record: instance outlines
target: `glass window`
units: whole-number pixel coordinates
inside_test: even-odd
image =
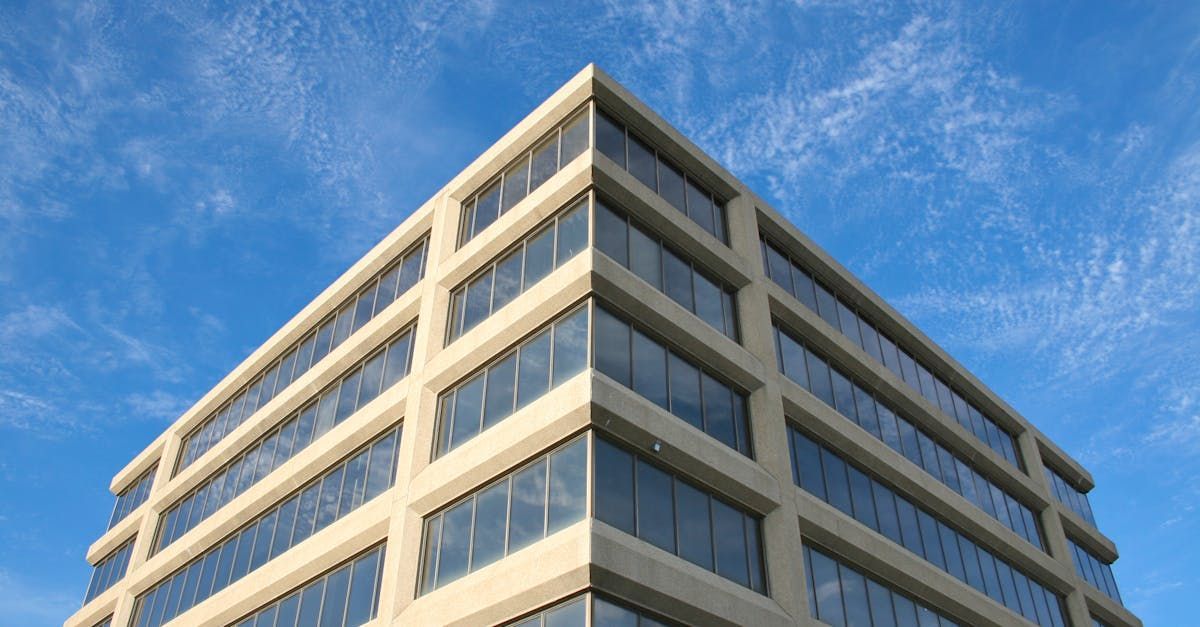
[[[810,391],[818,398],[830,406],[834,407],[834,394],[830,376],[830,369],[824,360],[806,348],[806,359],[809,373]]]
[[[410,361],[410,350],[412,339],[411,329],[389,344],[381,389],[386,390],[407,374]]]
[[[385,355],[384,351],[379,351],[364,364],[362,377],[357,404],[358,407],[362,407],[376,397],[380,392],[380,386],[384,369]]]
[[[636,534],[633,497],[633,456],[602,439],[596,439],[595,444],[596,467],[595,478],[595,517],[630,534]]]
[[[326,579],[326,586],[321,616],[320,627],[340,627],[343,623],[350,573],[350,566],[345,566],[330,574]]]
[[[624,217],[618,215],[601,202],[597,201],[595,205],[596,217],[596,247],[602,252],[623,266],[629,266],[628,225]]]
[[[687,211],[685,198],[684,181],[683,173],[674,166],[664,159],[659,160],[659,194],[682,213]],[[711,225],[705,229],[712,232]]]
[[[476,497],[476,506],[473,536],[473,545],[470,568],[472,571],[491,563],[503,557],[505,548],[505,533],[507,525],[509,490],[509,480],[505,480],[479,493]]]
[[[361,370],[356,370],[341,382],[337,412],[335,416],[335,424],[339,424],[352,414],[357,409],[356,405],[361,379]]]
[[[509,536],[509,553],[516,551],[544,537],[546,504],[546,462],[542,460],[516,474],[513,479]]]
[[[702,394],[704,402],[705,432],[733,448],[738,448],[733,424],[733,395],[729,388],[706,374],[702,372]]]
[[[724,321],[723,305],[722,298],[724,294],[720,287],[696,271],[694,275],[695,303],[695,312],[703,320],[711,326],[724,333],[729,334]],[[670,274],[668,274],[668,282],[670,279]]]
[[[717,230],[713,215],[713,205],[711,196],[707,192],[696,185],[692,179],[688,176],[686,192],[689,216],[708,232],[718,236],[718,238],[724,240],[723,236]]]
[[[839,572],[841,581],[843,600],[846,611],[848,625],[872,625],[864,578],[861,574],[839,563]]]
[[[478,233],[495,221],[499,214],[501,190],[499,179],[495,183],[481,192],[475,205],[474,225],[470,232],[472,236]]]
[[[455,395],[454,408],[454,415],[451,433],[450,448],[454,448],[469,440],[479,433],[481,427],[482,407],[482,402],[485,380],[484,373],[481,373],[459,388]]]
[[[842,460],[827,449],[821,448],[822,464],[825,476],[825,484],[829,503],[848,515],[853,516],[853,510],[846,471],[846,465]]]
[[[601,308],[595,308],[595,363],[598,370],[618,382],[627,386],[631,386],[630,355],[630,327]]]
[[[584,439],[550,455],[549,482],[549,496],[547,516],[547,534],[557,531],[583,518],[586,510],[587,448]]]
[[[589,126],[588,122],[589,116],[584,112],[571,121],[563,130],[562,134],[560,167],[569,163],[587,149],[588,145]]]
[[[699,429],[704,429],[701,405],[700,382],[700,373],[698,369],[671,352],[668,357],[668,371],[670,387],[671,412],[685,421]]]
[[[553,384],[557,385],[581,371],[586,367],[587,359],[587,343],[588,321],[586,309],[582,309],[554,324],[553,371]]]
[[[878,439],[882,438],[880,429],[875,400],[868,392],[859,386],[855,385],[855,395],[856,405],[858,412],[859,424],[866,430]]]
[[[462,327],[463,332],[472,328],[490,314],[490,309],[493,275],[490,271],[470,282],[466,288],[466,293]]]
[[[711,502],[713,518],[713,534],[716,541],[716,572],[721,576],[749,587],[748,562],[745,540],[745,516],[739,511],[714,498]]]
[[[658,191],[655,153],[651,148],[631,133],[628,137],[628,170],[636,178],[652,190]]]
[[[851,492],[851,497],[854,510],[854,515],[856,519],[875,530],[879,530],[874,504],[871,480],[863,473],[853,466],[847,465],[847,470]]]
[[[838,575],[838,566],[836,562],[818,552],[812,551],[810,557],[813,582],[816,593],[816,602],[817,616],[821,621],[834,625],[845,625],[845,618],[841,595],[841,586]]]
[[[821,463],[821,450],[813,441],[791,428],[792,444],[795,465],[798,469],[799,483],[804,489],[823,500],[828,501],[828,494],[825,488]]]
[[[521,293],[521,286],[523,266],[523,248],[518,248],[497,264],[495,272],[492,306],[492,311],[496,311],[514,299]]]
[[[683,482],[675,482],[676,518],[679,528],[679,552],[680,556],[710,571],[714,569],[713,556],[713,540],[712,535],[709,496],[697,489]]]
[[[325,580],[321,579],[305,587],[301,595],[298,625],[305,625],[314,626],[318,624]]]
[[[880,532],[894,542],[903,545],[903,540],[895,506],[895,499],[892,491],[886,488],[877,482],[871,481],[874,503],[874,508],[878,519]]]
[[[438,584],[455,580],[467,572],[474,501],[469,500],[447,510],[442,517],[442,528],[437,576]]]
[[[552,609],[545,614],[545,627],[584,627],[586,623],[586,605],[581,602],[576,602]]]
[[[526,247],[524,274],[524,289],[528,289],[532,285],[548,274],[553,269],[554,257],[554,229],[548,225],[543,231],[527,242]]]
[[[557,237],[556,266],[564,263],[587,246],[588,235],[587,231],[588,225],[587,202],[586,200],[578,204],[565,215],[558,220],[557,227],[558,233]]]
[[[514,406],[514,396],[516,385],[517,353],[514,352],[488,369],[485,405],[483,421],[483,428],[487,429],[512,413]]]
[[[665,283],[665,293],[673,300],[690,311],[694,311],[695,307],[692,289],[692,270],[689,264],[669,250],[665,250],[663,259]]]
[[[370,552],[356,560],[353,566],[353,572],[350,584],[345,622],[346,626],[355,626],[363,624],[372,618],[375,613],[375,599],[379,582],[377,576],[383,552],[381,548]],[[281,623],[274,627],[284,627]]]
[[[665,409],[669,409],[667,378],[667,352],[665,348],[638,331],[633,331],[633,367],[633,386],[634,391]]]
[[[558,168],[558,134],[557,130],[552,135],[536,148],[533,152],[529,187],[531,191],[537,188],[557,172]]]
[[[676,551],[675,540],[675,525],[673,507],[672,479],[670,475],[638,459],[637,466],[637,521],[638,537],[672,553]]]
[[[641,230],[635,227],[630,227],[630,269],[638,276],[649,283],[657,289],[662,291],[662,264],[660,244]]]
[[[614,161],[622,168],[626,168],[625,143],[625,132],[623,126],[602,113],[597,112],[596,119],[596,140],[597,150]]]
[[[847,417],[856,422],[858,421],[854,398],[854,387],[851,382],[836,369],[831,367],[831,372],[833,385],[833,389],[837,411]]]
[[[524,157],[504,173],[502,201],[500,213],[505,213],[526,196],[528,188],[529,160]]]
[[[550,359],[551,343],[550,330],[548,329],[521,346],[519,353],[519,379],[517,395],[517,405],[519,409],[542,395],[548,390],[550,377]]]

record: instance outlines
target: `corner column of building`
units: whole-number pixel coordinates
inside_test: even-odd
[[[754,282],[738,290],[737,303],[741,326],[741,338],[743,346],[764,364],[766,372],[778,372],[767,292],[762,283],[766,278],[761,265],[756,210],[748,196],[739,196],[728,203],[727,210],[730,245],[737,254],[750,261]],[[794,498],[783,498],[781,505],[764,517],[763,538],[770,597],[801,625],[809,615],[801,540]],[[749,401],[755,460],[779,483],[781,495],[791,493],[792,473],[786,421],[783,411],[782,393],[772,377],[768,376],[764,386],[750,394]]]

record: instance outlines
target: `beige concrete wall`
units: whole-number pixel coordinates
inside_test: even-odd
[[[66,625],[88,627],[111,613],[119,626],[132,620],[134,598],[381,432],[399,423],[405,425],[394,488],[176,619],[172,624],[228,624],[381,541],[387,546],[378,625],[485,625],[505,622],[584,590],[595,589],[689,625],[810,625],[801,545],[807,539],[967,625],[1003,625],[1021,621],[996,603],[793,485],[787,441],[787,420],[795,421],[1066,597],[1071,622],[1085,626],[1090,611],[1113,625],[1141,625],[1134,616],[1078,579],[1066,550],[1067,532],[1103,557],[1116,558],[1113,543],[1052,499],[1041,473],[1042,456],[1088,484],[1091,476],[1065,453],[755,194],[610,78],[591,65],[574,77],[449,183],[253,353],[114,477],[111,489],[120,491],[155,462],[159,464],[148,501],[90,546],[87,559],[95,561],[137,534],[129,574],[70,618]],[[417,596],[423,518],[558,444],[588,430],[604,433],[762,517],[769,595],[759,595],[597,521],[589,518],[424,596]],[[586,370],[440,459],[432,460],[439,395],[567,310],[593,297],[655,331],[671,348],[716,371],[748,393],[754,458],[744,457],[596,371]],[[670,242],[713,275],[738,289],[740,343],[729,339],[593,248],[573,258],[484,322],[445,346],[449,292],[576,199],[596,193]],[[590,102],[599,102],[727,200],[729,246],[725,246],[594,149],[577,159],[462,248],[456,246],[461,203],[543,136]],[[778,373],[771,330],[773,317],[797,331],[1040,515],[1050,552],[1047,556]],[[148,555],[160,514],[397,331],[416,320],[412,369],[406,378],[158,554]],[[1020,452],[1031,475],[1018,471],[764,276],[758,242],[760,228],[785,245],[896,337],[1018,436]],[[184,436],[379,270],[427,233],[430,239],[424,280],[177,476],[170,476]]]

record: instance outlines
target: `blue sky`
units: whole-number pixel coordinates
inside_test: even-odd
[[[1193,623],[1200,551],[1200,195],[1200,4],[1189,2],[918,3],[911,5],[813,1],[784,4],[751,2],[610,2],[585,9],[486,1],[378,3],[332,8],[324,2],[212,3],[0,3],[0,624],[57,625],[79,606],[89,572],[82,554],[102,531],[114,498],[106,490],[113,473],[406,215],[586,63],[594,60],[780,209],[1093,472],[1099,486],[1091,495],[1099,523],[1124,553],[1114,568],[1127,605],[1153,626]]]

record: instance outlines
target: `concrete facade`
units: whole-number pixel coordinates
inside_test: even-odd
[[[94,564],[136,535],[125,575],[82,607],[65,625],[91,627],[111,616],[113,625],[134,625],[138,596],[368,441],[399,423],[404,426],[394,487],[175,618],[169,625],[231,625],[374,545],[387,543],[375,625],[502,625],[589,589],[684,625],[819,625],[812,617],[802,547],[809,543],[964,625],[1027,624],[1015,613],[794,484],[787,424],[797,424],[1061,596],[1069,625],[1141,625],[1136,616],[1077,576],[1067,536],[1109,563],[1117,557],[1116,545],[1052,496],[1041,469],[1048,463],[1085,491],[1093,484],[1087,471],[771,207],[602,71],[589,65],[443,188],[259,348],[115,476],[110,487],[117,494],[157,464],[149,498],[92,544],[86,558]],[[590,490],[586,517],[561,531],[427,594],[419,594],[424,519],[576,434],[603,433],[761,518],[768,594],[760,594],[594,519]],[[434,459],[440,395],[577,303],[598,298],[747,393],[753,457],[741,455],[590,366],[465,444]],[[730,339],[591,245],[447,346],[450,292],[574,200],[589,193],[607,198],[737,292],[738,342]],[[697,225],[595,148],[595,143],[475,237],[459,247],[461,205],[548,132],[596,103],[619,118],[726,202],[728,246]],[[1042,552],[779,372],[772,328],[775,320],[797,332],[912,420],[1036,513],[1048,552]],[[164,511],[392,336],[416,322],[410,373],[161,551],[151,550]],[[765,276],[760,236],[784,246],[888,333],[1015,435],[1025,472],[1013,466]],[[174,474],[183,439],[242,387],[403,252],[428,236],[424,278],[186,468]]]

